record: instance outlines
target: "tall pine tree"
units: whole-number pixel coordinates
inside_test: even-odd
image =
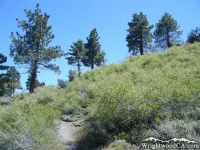
[[[8,94],[10,95],[14,93],[15,93],[15,89],[21,89],[20,80],[21,77],[19,72],[18,72],[14,66],[11,66],[8,71],[7,73],[8,79],[9,77],[9,81],[8,85],[10,93]]]
[[[174,45],[181,44],[182,42],[182,40],[180,38],[181,33],[182,35],[182,31],[178,31],[179,27],[180,27],[177,22],[172,17],[172,16],[167,13],[165,13],[156,25],[156,28],[153,34],[154,34],[155,44],[160,47],[163,48],[168,48]]]
[[[68,64],[71,65],[76,65],[78,68],[78,76],[80,76],[81,72],[81,63],[84,56],[85,50],[84,46],[83,41],[79,39],[77,42],[73,42],[73,45],[69,46],[72,48],[68,50],[71,51],[67,53],[67,55],[71,55],[66,58],[68,60]]]
[[[152,42],[152,33],[151,35],[150,31],[153,27],[153,25],[150,25],[149,27],[149,23],[146,17],[147,16],[142,14],[144,13],[140,12],[140,14],[133,14],[133,18],[131,22],[128,22],[129,28],[127,31],[129,32],[129,33],[126,38],[127,43],[128,41],[127,47],[129,48],[129,52],[133,53],[131,54],[133,55],[137,55],[139,53],[141,55],[145,54],[144,53],[144,49],[149,47],[151,42]]]
[[[98,41],[100,38],[98,36],[97,30],[94,28],[90,33],[89,37],[87,37],[87,43],[84,45],[86,50],[84,57],[82,60],[83,64],[87,67],[91,67],[91,69],[93,69],[95,65],[99,67],[100,66],[102,66],[105,62],[106,61],[105,58],[106,53],[103,51],[101,51],[101,46]]]
[[[0,76],[0,96],[2,96],[7,93],[8,89],[7,85],[9,81],[9,80],[6,73],[1,73]],[[2,54],[0,53],[0,67],[0,71],[6,70],[10,67],[9,66],[3,65],[1,65],[2,64],[6,62],[7,61],[7,57],[6,57]]]
[[[47,25],[50,16],[45,13],[43,14],[41,13],[41,9],[39,9],[39,4],[37,4],[36,8],[33,13],[31,10],[27,11],[25,10],[26,15],[28,18],[28,20],[24,20],[20,21],[21,20],[16,19],[18,23],[18,27],[22,28],[22,30],[26,34],[22,35],[20,35],[17,31],[16,34],[16,38],[13,33],[11,33],[12,43],[10,47],[10,56],[13,57],[15,64],[21,65],[25,65],[29,67],[30,75],[31,79],[30,80],[30,85],[29,90],[31,93],[34,92],[35,85],[38,69],[45,68],[52,70],[58,73],[60,73],[59,66],[54,65],[56,64],[51,64],[50,62],[55,59],[65,55],[63,51],[61,51],[60,46],[50,47],[48,47],[48,45],[54,38],[54,36],[51,31],[52,27]]]

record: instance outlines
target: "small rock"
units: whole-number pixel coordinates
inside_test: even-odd
[[[86,110],[82,110],[82,113],[83,115],[87,115],[89,112]]]
[[[66,122],[73,122],[79,120],[79,118],[75,116],[62,115],[64,116],[61,117],[61,121],[62,120]]]

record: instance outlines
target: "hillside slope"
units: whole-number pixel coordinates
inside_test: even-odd
[[[77,79],[72,83],[81,86],[83,91],[88,95],[86,101],[89,105],[96,122],[101,131],[106,130],[107,135],[101,135],[100,133],[101,140],[107,139],[107,141],[115,139],[126,139],[132,143],[139,144],[141,140],[148,136],[146,129],[166,130],[159,133],[156,133],[159,138],[169,138],[175,136],[189,138],[195,140],[200,139],[195,136],[199,135],[198,125],[200,125],[198,121],[194,121],[199,111],[200,94],[200,43],[196,43],[194,44],[186,44],[179,47],[175,46],[167,50],[163,53],[155,53],[142,56],[133,56],[129,59],[118,65],[114,64],[100,68],[95,69],[81,76],[81,79]],[[166,119],[172,119],[176,122],[170,122],[168,127],[166,127]],[[193,124],[191,128],[186,128],[189,123]],[[178,133],[171,133],[168,131],[176,132]],[[163,134],[167,134],[167,136],[163,137]],[[163,123],[163,126],[157,126]],[[183,122],[177,123],[178,120]]]
[[[2,147],[9,143],[13,146],[19,146],[15,142],[27,136],[27,133],[35,135],[30,139],[28,135],[30,143],[35,147],[50,146],[53,140],[52,136],[48,137],[49,130],[54,126],[52,120],[57,118],[61,115],[65,115],[71,117],[82,114],[87,115],[86,119],[83,124],[83,130],[80,130],[76,138],[79,143],[80,149],[91,149],[111,144],[108,148],[115,147],[126,149],[131,149],[130,144],[136,146],[141,146],[141,141],[150,136],[164,140],[168,140],[171,138],[186,138],[200,142],[200,85],[200,43],[194,44],[185,44],[179,47],[175,46],[162,53],[155,53],[142,56],[133,56],[126,60],[120,64],[113,64],[94,69],[86,73],[82,74],[80,78],[76,77],[72,82],[66,83],[65,88],[47,86],[45,87],[37,88],[35,93],[30,95],[29,94],[15,95],[8,100],[8,105],[0,106],[1,114],[0,120],[1,142]],[[41,122],[36,121],[37,124],[30,120],[38,118],[31,111],[39,114]],[[42,133],[37,131],[36,125],[41,127],[37,129],[45,132],[45,140]],[[116,142],[122,139],[127,140],[116,144],[109,143]],[[11,136],[8,132],[15,132],[15,136]],[[18,129],[20,123],[26,125]],[[35,127],[32,131],[30,127]],[[39,113],[41,109],[45,110]],[[50,123],[47,118],[51,119]],[[40,142],[41,138],[44,142]],[[58,114],[53,116],[51,114]]]

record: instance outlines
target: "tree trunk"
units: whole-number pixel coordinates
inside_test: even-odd
[[[10,96],[15,93],[15,88],[17,87],[15,83],[13,83],[10,88],[9,93],[10,91]]]
[[[91,69],[91,71],[94,67],[94,62],[92,58]]]
[[[169,29],[167,27],[167,46],[168,48],[171,47],[169,35]]]
[[[94,56],[92,54],[91,63],[91,71],[94,67]]]
[[[78,68],[78,77],[79,77],[81,73],[80,68],[80,62],[78,60],[78,66],[77,64]]]
[[[31,80],[29,90],[30,93],[33,93],[34,91],[36,78],[37,66],[37,61],[34,61],[33,68],[31,72]]]
[[[37,72],[38,66],[37,67],[38,63],[37,65],[38,61],[39,50],[40,38],[38,38],[36,42],[36,45],[37,49],[36,47],[37,60],[34,60],[33,65],[32,67],[31,65],[32,70],[31,71],[31,79],[30,83],[29,92],[32,93],[34,92],[36,78],[37,76]]]
[[[16,93],[15,92],[15,86],[13,86],[12,90],[12,94]]]
[[[141,43],[140,50],[140,54],[143,55],[143,50],[144,52],[143,48],[143,45]]]
[[[143,39],[141,34],[140,39],[140,55],[143,55],[143,50],[144,52],[143,47]]]
[[[12,88],[10,88],[9,95],[10,97],[12,94]]]

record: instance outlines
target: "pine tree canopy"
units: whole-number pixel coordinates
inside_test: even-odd
[[[39,4],[37,4],[36,8],[33,13],[30,9],[29,11],[24,10],[28,19],[29,20],[24,20],[20,21],[19,19],[16,19],[18,23],[18,27],[21,28],[24,33],[24,35],[22,35],[18,32],[16,32],[16,37],[13,32],[11,33],[12,43],[10,46],[10,56],[13,57],[14,63],[22,66],[23,65],[27,67],[28,67],[31,74],[32,79],[31,80],[31,85],[29,91],[32,92],[34,91],[34,86],[37,74],[37,70],[42,68],[46,68],[54,71],[58,73],[60,73],[59,66],[55,66],[57,65],[51,63],[51,61],[61,57],[65,55],[63,51],[60,48],[60,46],[50,47],[48,47],[49,43],[54,39],[54,36],[51,31],[52,27],[47,25],[50,16],[45,13],[43,14],[41,13],[41,9],[39,9]]]
[[[187,43],[194,43],[195,41],[200,42],[200,28],[196,27],[198,28],[194,29],[188,34]]]
[[[68,79],[69,77],[69,82],[73,81],[76,76],[77,76],[77,72],[74,70],[69,70],[68,74],[69,72]]]
[[[168,48],[172,46],[173,45],[181,44],[182,42],[182,40],[180,38],[181,33],[182,35],[182,31],[178,31],[179,27],[180,27],[177,22],[172,17],[172,16],[167,13],[165,13],[156,25],[156,30],[155,28],[154,34],[155,44],[162,48]]]
[[[105,62],[106,61],[105,58],[106,53],[105,52],[101,50],[101,46],[98,41],[100,38],[99,39],[98,34],[96,28],[94,28],[90,33],[89,37],[87,37],[87,43],[84,45],[86,50],[84,57],[82,60],[83,64],[87,67],[91,67],[91,69],[93,69],[95,65],[99,67],[100,66],[102,66]]]
[[[84,44],[82,40],[79,39],[77,42],[73,42],[73,45],[69,46],[72,48],[70,48],[68,53],[66,54],[69,55],[66,59],[68,60],[68,64],[71,65],[76,65],[78,68],[78,76],[80,76],[81,72],[81,68],[80,70],[82,60],[84,56],[85,52]]]
[[[127,46],[129,49],[129,51],[127,51],[132,53],[132,55],[136,55],[138,54],[143,55],[144,51],[144,49],[149,47],[152,40],[152,33],[151,35],[150,31],[153,27],[153,25],[150,25],[149,27],[149,23],[146,17],[146,15],[143,15],[142,11],[140,14],[133,14],[133,18],[131,22],[128,22],[129,28],[127,31],[129,32],[126,38],[127,43],[128,42]]]
[[[7,84],[9,80],[6,73],[0,73],[0,96],[2,96],[7,93],[8,89]],[[6,57],[2,54],[0,53],[0,71],[6,70],[10,67],[9,66],[1,65],[2,64],[6,62],[7,61],[7,57]]]
[[[0,52],[0,64],[5,63],[7,61],[7,57],[6,57],[2,54]],[[9,67],[10,66],[0,65],[0,69],[1,71],[4,70],[8,69]]]
[[[10,95],[15,92],[16,87],[17,88],[21,88],[20,82],[20,78],[21,78],[20,74],[16,69],[14,66],[11,66],[8,71],[7,74],[7,75],[9,79],[8,88],[9,86],[10,91]]]

